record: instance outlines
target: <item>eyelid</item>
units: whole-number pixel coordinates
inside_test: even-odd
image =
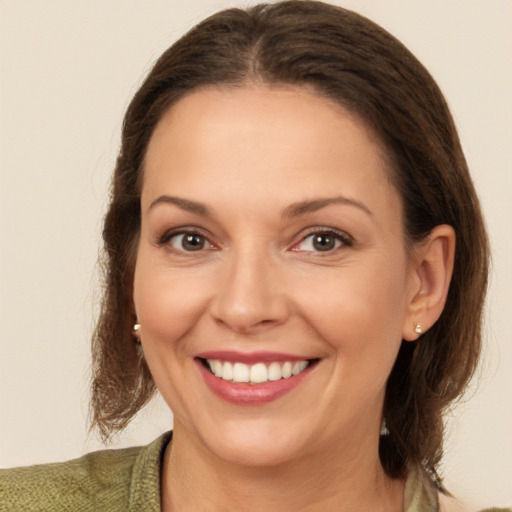
[[[341,247],[335,248],[331,250],[325,252],[326,255],[334,252],[344,246],[346,247],[350,247],[354,244],[354,240],[352,236],[345,232],[331,227],[315,227],[309,228],[304,232],[301,233],[297,241],[294,242],[290,250],[299,252],[300,250],[296,248],[299,244],[303,242],[308,238],[315,235],[325,235],[332,236],[339,240],[342,244]],[[323,252],[321,251],[303,251],[306,252],[316,252],[320,254]]]
[[[183,253],[203,252],[206,250],[216,249],[216,245],[211,240],[211,235],[204,230],[195,226],[181,226],[179,227],[173,228],[166,231],[161,235],[157,237],[156,245],[160,247],[165,246],[171,251],[182,254]],[[198,251],[186,251],[177,249],[169,244],[170,240],[174,237],[184,235],[197,235],[204,238],[210,246]]]
[[[198,253],[219,248],[211,240],[211,234],[203,229],[196,226],[180,226],[166,231],[161,235],[157,237],[156,246],[167,246],[169,250],[180,254],[195,251],[186,251],[177,249],[173,247],[169,247],[169,242],[173,237],[183,235],[198,235],[204,238],[210,246],[198,251]],[[350,247],[354,244],[354,240],[352,236],[345,232],[335,228],[322,226],[308,228],[300,233],[296,238],[291,247],[291,251],[300,251],[295,247],[311,236],[322,234],[332,236],[341,241],[342,246]],[[333,253],[336,249],[325,251],[325,253]],[[323,251],[303,251],[306,252],[316,252],[320,253]]]

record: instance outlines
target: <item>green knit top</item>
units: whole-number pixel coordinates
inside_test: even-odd
[[[0,511],[6,512],[160,512],[160,471],[162,455],[171,437],[169,432],[147,446],[113,450],[104,450],[91,453],[80,458],[66,462],[0,470]]]
[[[161,436],[147,446],[115,450],[104,450],[91,453],[77,459],[66,462],[0,470],[0,511],[9,512],[160,512],[160,471],[164,452],[173,435],[169,432]],[[420,472],[410,472],[405,486],[405,512],[438,512],[437,494],[434,488]],[[512,512],[512,509],[489,509],[483,512]]]

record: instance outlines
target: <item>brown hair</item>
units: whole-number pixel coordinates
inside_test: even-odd
[[[113,179],[110,205],[104,224],[105,262],[105,289],[101,313],[93,341],[93,368],[92,403],[93,423],[105,437],[123,428],[152,395],[156,388],[143,358],[138,352],[132,334],[134,318],[131,294],[136,249],[140,225],[140,194],[145,152],[154,129],[163,114],[186,93],[207,85],[242,86],[253,81],[271,85],[288,84],[311,87],[322,95],[334,100],[366,121],[382,140],[391,164],[393,180],[403,201],[406,237],[410,243],[423,239],[436,225],[449,224],[455,229],[457,240],[454,272],[445,309],[437,323],[415,344],[404,341],[387,384],[384,412],[390,434],[381,437],[380,456],[384,468],[391,477],[403,476],[408,465],[423,465],[440,486],[437,470],[442,454],[443,427],[442,414],[446,407],[463,392],[476,367],[480,351],[482,311],[487,281],[488,244],[481,212],[453,121],[441,92],[429,73],[398,40],[369,20],[353,12],[314,0],[295,0],[219,12],[196,26],[161,56],[131,102],[124,120],[121,147]]]

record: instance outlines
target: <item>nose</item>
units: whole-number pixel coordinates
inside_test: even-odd
[[[224,271],[219,274],[218,287],[210,306],[212,315],[217,323],[223,325],[236,332],[246,334],[255,333],[283,323],[288,319],[290,312],[290,307],[283,288],[283,275],[278,262],[262,252],[247,250],[232,255],[225,264]]]

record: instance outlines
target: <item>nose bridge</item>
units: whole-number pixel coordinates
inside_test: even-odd
[[[273,325],[283,322],[288,314],[287,302],[280,284],[279,264],[263,242],[253,239],[247,239],[240,242],[233,247],[225,263],[225,270],[222,274],[212,308],[212,312],[216,320],[239,332],[248,332],[266,326]]]

